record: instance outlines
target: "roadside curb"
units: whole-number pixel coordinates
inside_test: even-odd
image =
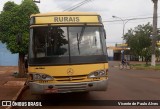
[[[120,66],[117,65],[113,65],[109,67],[117,68]]]
[[[21,88],[18,92],[13,98],[12,101],[16,101],[20,95],[23,90],[24,90],[26,86],[25,87],[25,82],[22,88],[21,86]],[[5,108],[7,109],[12,109],[12,106],[8,106],[8,107]]]

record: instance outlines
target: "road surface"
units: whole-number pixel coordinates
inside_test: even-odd
[[[109,67],[110,65],[109,72],[109,84],[108,89],[109,90],[100,92],[80,93],[63,94],[43,95],[31,95],[29,89],[26,89],[22,94],[19,99],[20,100],[26,100],[33,101],[42,100],[49,101],[49,105],[53,105],[51,101],[60,100],[68,101],[70,100],[72,101],[79,100],[84,102],[86,99],[86,103],[88,100],[88,103],[92,102],[92,100],[97,100],[98,102],[102,100],[103,103],[108,102],[104,100],[153,100],[160,100],[160,71],[148,70],[133,70],[135,69],[128,70],[124,70],[126,69],[121,70],[117,67],[118,63],[116,62],[109,62]],[[97,106],[72,106],[76,103],[74,102],[69,102],[68,106],[66,106],[67,104],[63,102],[59,102],[57,106],[44,106],[40,108],[45,109],[83,109],[111,109],[160,109],[160,106]],[[17,109],[21,109],[22,107],[15,107]],[[97,105],[94,102],[93,103],[93,105]],[[24,107],[22,108],[27,108],[29,107]]]

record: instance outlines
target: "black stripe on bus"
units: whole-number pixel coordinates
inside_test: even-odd
[[[71,55],[70,60],[69,62],[69,57],[49,57],[39,58],[35,59],[37,58],[32,59],[32,57],[29,61],[29,66],[50,66],[65,65],[74,65],[87,64],[91,64],[102,63],[106,63],[108,62],[107,55],[97,55],[95,56],[72,56]]]

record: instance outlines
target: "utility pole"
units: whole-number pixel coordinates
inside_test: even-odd
[[[33,0],[33,2],[38,3],[40,3],[40,0]]]
[[[151,65],[154,66],[156,65],[156,58],[155,54],[156,48],[156,44],[157,30],[157,14],[158,4],[158,0],[152,0],[153,4],[154,2],[154,6],[153,19],[153,28],[152,41],[152,54],[151,61]]]
[[[124,37],[125,27],[126,23],[130,20],[134,20],[132,19],[123,19],[121,18],[116,16],[112,16],[113,18],[117,18],[121,20],[123,23],[123,27],[122,40],[122,44],[124,44]],[[124,52],[124,48],[121,52],[121,60],[125,59],[124,58],[124,54],[125,56]]]

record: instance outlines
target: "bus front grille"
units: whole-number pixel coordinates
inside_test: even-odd
[[[85,75],[82,75],[78,76],[54,76],[54,80],[59,81],[65,82],[66,81],[81,81],[86,79],[88,77]]]
[[[61,85],[63,84],[59,85],[55,85],[55,87],[57,87],[59,92],[61,93],[66,92],[74,92],[85,91],[87,86],[87,84],[85,83],[81,83],[83,84],[65,84]]]
[[[46,80],[40,80],[39,83],[48,83],[48,81]]]

